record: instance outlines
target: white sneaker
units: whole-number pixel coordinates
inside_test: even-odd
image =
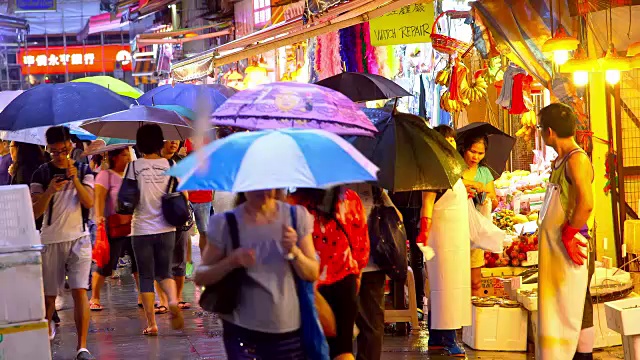
[[[49,338],[50,341],[53,341],[56,335],[56,326],[54,322],[52,321],[50,321],[49,324],[50,333]]]

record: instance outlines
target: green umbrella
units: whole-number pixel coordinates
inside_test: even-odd
[[[131,143],[131,140],[122,139],[114,138],[103,137],[99,137],[99,139],[101,139],[105,141],[105,145],[107,145],[126,144]]]
[[[363,109],[376,126],[378,132],[374,138],[362,137],[353,137],[349,139],[354,146],[380,168],[378,175],[378,184],[382,187],[391,191],[397,192],[419,190],[442,190],[451,188],[461,177],[463,171],[466,167],[462,158],[454,148],[437,132],[429,127],[424,119],[415,115],[403,113],[397,113],[393,114],[385,110],[371,109]]]

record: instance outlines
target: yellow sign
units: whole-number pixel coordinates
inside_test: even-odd
[[[430,35],[434,19],[434,6],[432,1],[428,1],[422,0],[410,5],[405,6],[370,21],[370,40],[372,46],[381,46],[431,42]]]

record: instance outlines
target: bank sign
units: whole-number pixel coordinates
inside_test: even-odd
[[[103,46],[78,46],[58,47],[20,49],[18,57],[18,62],[21,66],[21,71],[23,75],[31,74],[35,75],[42,74],[63,74],[67,71],[70,73],[92,73],[113,72],[116,67],[117,62],[121,64],[122,70],[127,71],[131,71],[132,66],[131,55],[129,50],[129,46],[117,45],[107,45]]]
[[[16,12],[33,12],[52,11],[56,11],[56,0],[16,0]]]
[[[434,4],[430,1],[426,1],[422,0],[410,5],[405,6],[374,19],[370,20],[370,40],[372,46],[379,46],[421,43],[431,42],[430,35],[434,19]]]

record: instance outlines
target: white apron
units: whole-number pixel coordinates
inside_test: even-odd
[[[432,216],[432,225],[429,238],[429,245],[433,248],[435,255],[431,260],[426,261],[431,291],[429,301],[431,305],[431,320],[433,329],[449,330],[471,325],[471,286],[470,263],[470,243],[467,196],[467,191],[461,179],[454,185],[453,190],[449,190],[435,203]]]
[[[540,215],[539,242],[538,326],[538,335],[536,351],[536,360],[571,360],[576,351],[581,329],[585,296],[587,288],[588,271],[587,262],[582,266],[575,265],[568,255],[562,241],[561,235],[563,226],[566,221],[566,213],[561,204],[560,197],[560,187],[556,184],[549,183]]]

